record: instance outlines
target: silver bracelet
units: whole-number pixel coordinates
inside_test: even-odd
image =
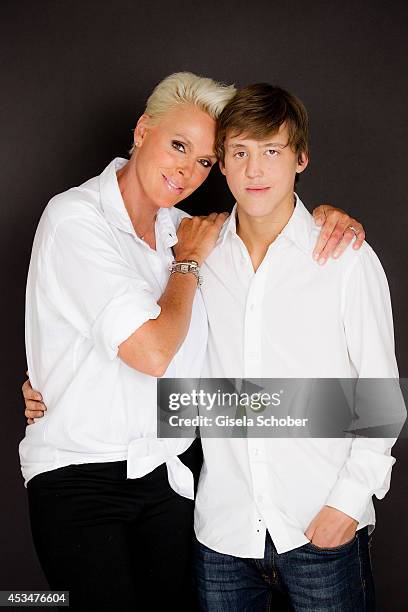
[[[170,274],[176,273],[180,273],[185,274],[192,273],[196,277],[198,286],[201,286],[203,282],[202,278],[200,275],[200,268],[197,262],[193,260],[187,260],[178,262],[174,260],[169,267]]]

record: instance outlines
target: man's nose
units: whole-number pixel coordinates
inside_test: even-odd
[[[251,156],[253,157],[249,157],[247,162],[246,169],[246,176],[249,178],[253,178],[258,177],[263,175],[262,164],[260,158],[257,156]]]

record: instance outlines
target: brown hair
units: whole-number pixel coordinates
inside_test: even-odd
[[[224,145],[227,133],[235,135],[244,134],[257,140],[278,132],[281,125],[286,124],[289,136],[289,146],[297,153],[308,152],[308,117],[306,109],[300,100],[285,90],[266,83],[258,83],[246,87],[240,90],[226,106],[219,117],[215,148],[218,159],[223,163],[225,155]]]

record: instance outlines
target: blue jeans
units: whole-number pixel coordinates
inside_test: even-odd
[[[309,543],[285,553],[278,554],[268,533],[266,539],[265,554],[263,559],[253,559],[241,558],[216,552],[196,541],[195,569],[200,609],[204,612],[264,612],[268,611],[323,612],[371,612],[375,610],[374,597],[374,589],[369,552],[369,539],[366,527],[357,532],[355,538],[350,542],[335,548],[325,549],[319,548]]]

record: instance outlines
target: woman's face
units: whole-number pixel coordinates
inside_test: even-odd
[[[208,114],[193,105],[183,104],[165,114],[157,125],[149,126],[149,117],[144,115],[139,119],[135,134],[135,140],[138,144],[132,156],[138,184],[142,192],[142,196],[156,207],[171,207],[187,197],[204,182],[215,162],[214,146],[216,123]]]

